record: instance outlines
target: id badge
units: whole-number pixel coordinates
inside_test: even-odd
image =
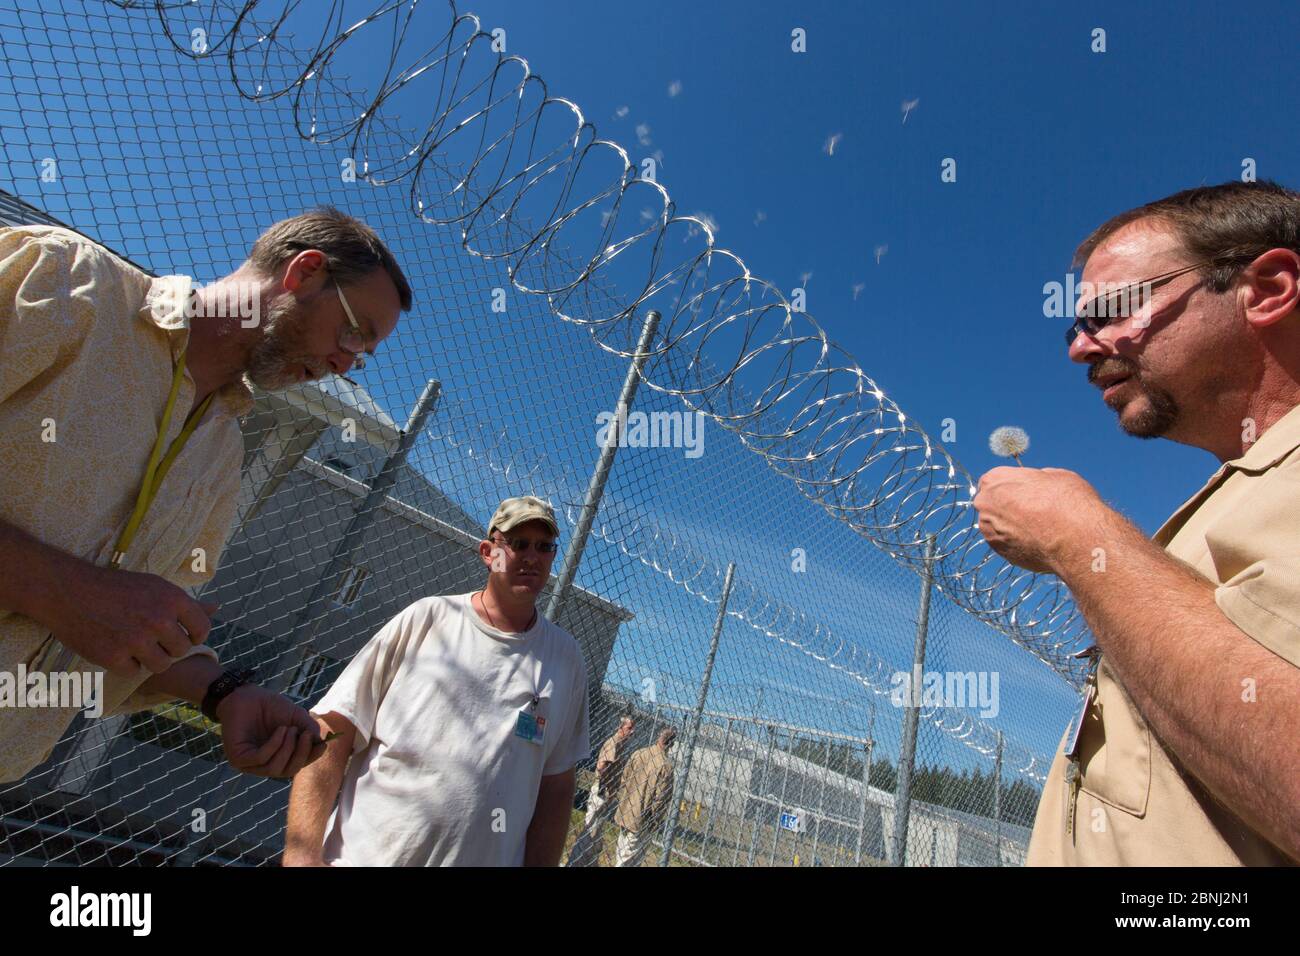
[[[546,722],[545,718],[532,715],[526,710],[521,710],[517,717],[515,735],[540,746],[544,740],[545,726]]]
[[[1095,693],[1096,687],[1094,682],[1090,680],[1086,685],[1081,705],[1070,726],[1070,731],[1063,744],[1063,756],[1073,760],[1078,754],[1079,739],[1084,721]]]

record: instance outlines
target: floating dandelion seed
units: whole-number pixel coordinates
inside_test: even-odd
[[[904,100],[901,105],[901,110],[903,114],[903,118],[902,123],[905,124],[908,116],[912,110],[916,108],[919,104],[919,98],[909,100]]]
[[[1013,426],[1003,426],[994,430],[990,436],[989,445],[993,453],[1002,457],[1012,457],[1023,467],[1020,456],[1026,452],[1029,445],[1029,437],[1023,429]]]
[[[843,138],[842,133],[834,133],[828,137],[823,147],[823,151],[829,156],[833,156],[837,145]]]
[[[668,95],[670,98],[678,96],[682,91],[682,84],[680,80],[674,80],[669,84],[668,91]]]

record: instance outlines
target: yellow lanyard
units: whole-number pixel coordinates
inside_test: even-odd
[[[186,350],[182,349],[177,361],[169,395],[131,517],[119,536],[110,564],[113,569],[119,567],[170,468],[210,406],[215,393],[209,394],[198,407],[191,411],[180,433],[172,442],[164,455],[162,448],[164,439],[170,425],[184,375],[186,360]]]
[[[208,395],[201,404],[190,413],[180,433],[163,455],[162,446],[173,415],[176,402],[184,376],[186,350],[182,349],[177,361],[169,395],[131,517],[119,536],[109,567],[118,569],[171,466],[210,406],[215,393]],[[53,670],[63,670],[69,666],[73,656],[71,650],[59,644],[50,634],[37,654],[35,668],[44,671],[49,670],[53,656]]]

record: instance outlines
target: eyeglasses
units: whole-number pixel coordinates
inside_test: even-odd
[[[1077,310],[1075,321],[1066,332],[1067,346],[1072,346],[1078,335],[1085,332],[1093,337],[1106,326],[1120,319],[1129,317],[1145,306],[1154,290],[1181,276],[1221,260],[1205,260],[1173,271],[1136,282],[1094,297]]]
[[[358,370],[364,369],[367,360],[374,357],[373,351],[366,349],[365,338],[348,301],[345,296],[339,283],[335,279],[334,284],[349,325],[350,331],[343,332],[338,339],[338,346],[353,356],[353,367]]]
[[[503,538],[498,543],[504,543],[513,553],[526,553],[530,547],[535,548],[538,553],[544,555],[555,554],[558,550],[558,540],[531,542],[523,538]]]

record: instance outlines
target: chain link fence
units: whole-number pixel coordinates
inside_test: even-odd
[[[221,603],[209,641],[227,666],[256,667],[259,681],[312,704],[385,621],[420,596],[476,591],[486,580],[476,548],[500,498],[533,493],[555,504],[563,550],[541,605],[580,642],[588,666],[593,754],[626,714],[638,718],[633,747],[648,746],[661,726],[679,729],[673,804],[646,865],[1020,865],[1051,753],[1077,697],[1069,652],[1086,636],[1056,587],[972,552],[969,503],[930,497],[934,470],[955,489],[968,478],[897,412],[899,454],[877,450],[848,483],[801,465],[789,442],[809,441],[809,459],[825,453],[767,390],[734,374],[751,343],[727,322],[700,338],[680,331],[692,308],[636,299],[649,273],[585,274],[570,231],[545,245],[546,268],[584,276],[566,288],[537,283],[529,214],[498,188],[506,164],[488,148],[420,152],[425,196],[462,194],[474,217],[441,215],[373,156],[407,157],[428,131],[382,109],[359,140],[330,136],[376,101],[296,34],[333,37],[369,13],[339,4],[134,4],[19,1],[0,12],[0,217],[6,225],[45,221],[68,225],[155,274],[184,273],[206,283],[235,269],[271,221],[331,203],[371,224],[393,249],[416,290],[416,305],[362,373],[257,397],[247,420],[238,520],[203,599]],[[126,716],[74,721],[48,761],[20,782],[0,785],[0,864],[260,865],[274,863],[282,845],[289,783],[237,775],[223,762],[218,729],[191,707],[173,704]],[[425,3],[408,33],[427,45],[483,33],[448,7]],[[789,393],[800,342],[741,363],[777,368]],[[580,830],[593,773],[581,764],[571,842]],[[597,832],[596,859],[611,864],[615,825]],[[577,295],[585,315],[620,315],[628,321],[575,321]],[[256,79],[242,83],[235,59],[257,62]],[[678,274],[680,292],[712,280]],[[924,468],[906,463],[924,445]]]

